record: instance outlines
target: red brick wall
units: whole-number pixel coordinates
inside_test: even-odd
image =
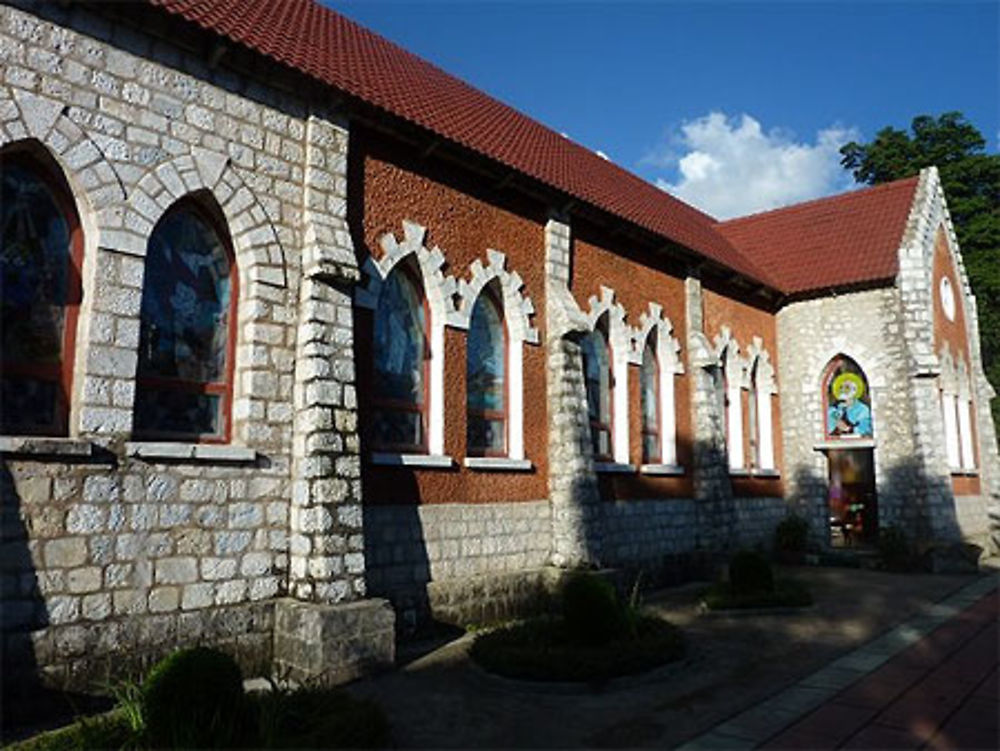
[[[414,155],[414,148],[398,145],[381,136],[354,127],[350,149],[349,195],[359,197],[348,210],[355,246],[361,257],[367,252],[378,258],[383,254],[378,240],[387,232],[401,238],[403,218],[427,227],[426,246],[439,245],[450,264],[444,273],[468,279],[470,263],[478,258],[485,264],[487,247],[506,253],[508,270],[519,273],[537,312],[531,322],[544,334],[544,209],[524,203],[519,204],[494,195],[460,171]],[[445,328],[445,452],[456,460],[457,467],[450,470],[363,466],[364,499],[372,503],[423,503],[537,500],[547,497],[547,426],[544,347],[524,344],[524,453],[534,466],[533,472],[504,473],[472,471],[460,465],[466,454],[466,331]],[[371,312],[358,309],[356,334],[359,382],[359,410],[362,427],[370,414],[367,384],[371,382]]]

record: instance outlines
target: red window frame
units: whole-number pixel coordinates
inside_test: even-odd
[[[375,451],[424,454],[429,453],[428,429],[428,412],[430,397],[430,360],[432,353],[430,349],[431,311],[423,285],[418,275],[409,264],[403,263],[393,268],[389,273],[401,273],[412,286],[424,309],[424,345],[422,370],[423,378],[423,404],[403,400],[380,398],[375,365],[376,352],[374,342],[375,318],[378,312],[377,305],[372,317],[372,334],[373,338],[372,357],[372,402],[373,412],[381,411],[399,411],[419,414],[421,442],[414,444],[406,444],[378,443],[373,433],[372,446]]]
[[[56,398],[53,408],[54,422],[49,425],[30,426],[25,434],[63,436],[68,434],[79,310],[82,299],[82,270],[84,247],[82,226],[73,200],[64,178],[55,168],[24,150],[4,150],[0,155],[0,172],[7,164],[14,164],[36,175],[46,187],[67,225],[69,240],[67,251],[67,297],[63,304],[64,310],[62,349],[59,364],[43,364],[5,361],[0,351],[0,371],[5,375],[25,377],[56,384]]]
[[[214,395],[220,396],[221,432],[217,434],[195,433],[182,433],[149,429],[135,430],[135,437],[141,439],[160,439],[172,441],[192,441],[200,443],[225,444],[231,441],[233,388],[235,365],[236,336],[238,327],[237,314],[240,291],[239,277],[235,254],[229,233],[223,220],[195,197],[185,197],[173,204],[161,217],[160,222],[172,213],[183,210],[193,212],[213,230],[226,254],[229,264],[230,299],[229,303],[227,341],[225,355],[224,381],[193,381],[185,379],[159,376],[144,376],[137,374],[136,393],[146,387],[161,391],[174,391]]]
[[[500,422],[502,429],[502,449],[494,449],[478,446],[466,445],[467,456],[502,457],[508,456],[508,422],[509,399],[508,391],[509,387],[509,337],[503,307],[494,291],[488,285],[480,294],[485,296],[489,304],[493,305],[499,319],[503,336],[503,361],[504,365],[503,410],[480,410],[467,408],[467,416],[476,416],[487,420]],[[469,357],[467,348],[466,357]]]
[[[591,434],[591,442],[594,447],[594,460],[601,462],[610,462],[614,460],[614,390],[616,385],[614,375],[614,354],[610,342],[610,338],[606,332],[600,320],[590,334],[599,334],[603,342],[608,360],[608,423],[599,420],[589,419]],[[605,431],[608,435],[608,441],[609,453],[603,454],[597,454],[597,446],[599,442],[594,440],[595,431]],[[584,361],[584,382],[586,385],[586,365]]]
[[[660,381],[660,366],[657,349],[651,340],[655,332],[655,328],[650,334],[643,346],[643,359],[647,348],[652,352],[653,367],[655,411],[654,424],[651,428],[646,422],[643,396],[645,392],[642,382],[643,367],[640,363],[640,405],[641,449],[643,463],[649,463],[663,460],[663,446],[660,428],[662,421],[662,396],[659,391]],[[656,436],[659,452],[659,457],[652,457],[646,454],[646,436]]]

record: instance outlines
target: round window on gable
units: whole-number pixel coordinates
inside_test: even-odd
[[[942,308],[945,315],[949,321],[955,321],[956,304],[954,290],[949,278],[946,276],[941,278],[939,291]]]

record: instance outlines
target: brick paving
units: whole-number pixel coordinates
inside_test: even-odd
[[[998,670],[1000,643],[1000,596],[995,575],[978,580],[931,609],[929,613],[910,620],[886,634],[755,707],[740,714],[686,744],[683,748],[853,749],[1000,749]]]

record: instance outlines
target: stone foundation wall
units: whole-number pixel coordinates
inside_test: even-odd
[[[405,623],[415,624],[431,610],[436,611],[435,603],[460,611],[463,599],[474,600],[492,586],[496,589],[495,598],[516,600],[518,573],[540,568],[549,561],[551,541],[551,513],[548,501],[484,504],[439,504],[419,506],[368,506],[364,511],[366,570],[369,593],[390,598]],[[485,581],[507,577],[508,585],[470,584],[447,588],[446,583]]]

